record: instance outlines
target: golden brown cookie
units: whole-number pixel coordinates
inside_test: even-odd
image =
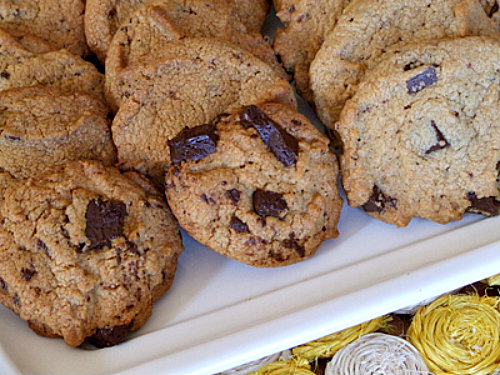
[[[81,161],[58,166],[49,173],[32,178],[7,190],[1,209],[2,220],[0,227],[0,302],[15,312],[39,334],[51,337],[62,337],[68,345],[77,346],[88,340],[98,346],[112,346],[124,340],[127,333],[139,329],[151,314],[153,303],[167,291],[173,279],[178,257],[183,250],[177,222],[159,193],[148,192],[113,168],[102,166],[99,162]]]
[[[156,59],[174,57],[175,50],[171,45],[187,37],[212,37],[236,46],[255,55],[275,69],[283,78],[287,78],[286,74],[278,62],[270,45],[261,35],[256,33],[248,34],[245,28],[234,13],[234,6],[233,2],[210,3],[205,0],[153,0],[141,5],[123,24],[116,32],[108,49],[106,61],[106,77],[105,90],[108,101],[115,112],[118,108],[120,99],[117,84],[118,77],[121,71],[131,65],[139,63],[143,64]]]
[[[333,30],[326,39],[311,65],[310,73],[311,85],[318,114],[327,127],[333,128],[346,101],[356,92],[358,83],[362,81],[366,71],[377,65],[386,50],[393,45],[403,45],[408,42],[427,39],[434,40],[446,37],[454,37],[472,35],[483,35],[496,37],[500,35],[497,27],[477,0],[353,0],[345,10]]]
[[[166,176],[166,193],[170,207],[184,229],[193,237],[216,252],[244,263],[260,267],[273,267],[287,265],[301,261],[313,255],[323,240],[338,236],[337,225],[342,204],[337,185],[338,169],[336,157],[328,148],[328,141],[306,118],[285,105],[274,103],[245,106],[232,115],[222,117],[216,122],[186,129],[168,142],[172,164]]]
[[[219,115],[237,106],[265,101],[279,101],[295,108],[296,104],[292,86],[265,63],[248,53],[212,39],[185,38],[182,43],[173,44],[172,54],[178,57],[147,64],[130,67],[121,74],[121,91],[126,99],[122,104],[112,124],[113,139],[117,147],[119,163],[123,169],[135,169],[162,182],[164,170],[170,165],[170,156],[166,151],[168,141],[185,127],[194,127],[211,121]]]

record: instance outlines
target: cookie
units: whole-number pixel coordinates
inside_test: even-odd
[[[116,32],[127,19],[132,14],[143,4],[148,1],[142,0],[87,0],[85,14],[85,32],[90,49],[95,52],[99,60],[104,63],[107,55],[107,51]],[[224,8],[229,9],[235,15],[239,16],[242,23],[247,26],[246,31],[252,32],[256,32],[260,31],[266,15],[268,6],[267,0],[214,0],[210,1],[205,1],[206,7]],[[180,15],[183,13],[190,13],[189,5],[184,5],[183,2],[176,2],[176,13]]]
[[[35,37],[50,45],[54,50],[65,49],[74,54],[84,56],[88,54],[89,50],[86,43],[84,29],[84,20],[85,0],[44,0],[22,1],[5,0],[0,3],[0,28],[8,32],[12,32],[14,36],[25,36],[29,39]]]
[[[309,67],[317,52],[320,48],[325,38],[335,25],[344,8],[349,4],[350,0],[326,0],[321,1],[299,0],[278,1],[274,0],[275,9],[279,18],[284,25],[284,29],[277,29],[275,37],[273,47],[281,59],[285,68],[293,73],[297,90],[308,102],[313,102],[313,96],[309,86]]]
[[[121,91],[126,99],[121,105],[112,123],[113,139],[118,151],[118,159],[122,169],[134,169],[162,183],[164,170],[170,165],[170,154],[165,151],[168,147],[168,141],[177,135],[184,127],[194,127],[211,121],[221,114],[237,106],[267,101],[279,101],[294,107],[296,104],[292,86],[265,63],[248,53],[212,39],[194,38],[185,38],[182,42],[172,45],[171,55],[178,57],[162,60],[146,65],[132,66],[121,73]]]
[[[104,94],[103,90],[104,76],[96,69],[94,65],[65,50],[54,51],[42,54],[36,54],[24,49],[16,39],[4,31],[0,30],[0,91],[15,88],[30,86],[52,86],[71,92],[78,91],[94,95],[104,101]]]
[[[328,148],[328,140],[304,117],[285,105],[274,103],[244,106],[234,114],[222,117],[216,122],[185,129],[169,142],[170,157],[172,164],[166,175],[165,187],[169,205],[183,228],[198,241],[221,254],[241,262],[258,267],[273,267],[287,265],[301,261],[313,255],[324,239],[338,237],[337,225],[342,204],[337,185],[338,169],[336,157]]]
[[[166,292],[173,280],[177,259],[183,249],[177,223],[158,191],[152,194],[121,174],[117,169],[90,161],[78,161],[65,164],[7,190],[1,208],[2,221],[0,225],[0,302],[18,314],[38,334],[51,337],[62,337],[68,345],[77,346],[88,340],[98,346],[111,346],[125,339],[127,332],[137,330],[151,314],[153,303]]]
[[[377,65],[382,55],[390,46],[425,39],[434,40],[447,37],[474,35],[499,36],[498,29],[477,0],[444,0],[440,1],[426,0],[353,0],[346,9],[318,52],[311,66],[310,73],[311,85],[318,114],[327,127],[333,128],[346,101],[356,92],[358,84],[363,80],[366,71]]]
[[[116,153],[112,140],[107,106],[91,95],[80,93],[67,93],[55,88],[41,87],[25,87],[0,92],[0,169],[15,178],[26,178],[38,173],[48,166],[60,163],[66,160],[89,159],[100,160],[108,165],[114,164],[116,157]]]
[[[153,0],[142,5],[132,14],[115,34],[108,49],[106,61],[106,77],[105,90],[108,101],[115,112],[118,108],[120,99],[117,81],[120,71],[131,65],[139,63],[143,64],[155,59],[174,57],[171,45],[186,37],[213,37],[236,46],[253,54],[273,67],[283,78],[287,78],[286,74],[278,62],[270,45],[260,34],[247,34],[244,26],[233,13],[234,5],[230,2],[224,2],[220,4],[211,4],[203,0],[191,0],[187,1],[171,0]]]
[[[500,124],[498,117],[500,106],[500,42],[486,37],[466,37],[410,44],[391,50],[380,64],[366,75],[352,99],[347,102],[336,128],[344,143],[344,153],[341,157],[341,172],[343,185],[350,205],[362,208],[374,217],[403,227],[415,216],[442,223],[460,219],[465,212],[475,212],[490,216],[498,215],[500,211],[500,195],[497,183],[500,154]]]

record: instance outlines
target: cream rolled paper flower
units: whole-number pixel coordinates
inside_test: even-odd
[[[477,295],[447,295],[440,298],[417,312],[408,330],[408,340],[419,350],[431,371],[438,375],[490,375],[500,370],[500,312],[498,308],[500,297],[481,297]]]
[[[378,333],[366,335],[354,342],[339,350],[328,364],[325,370],[325,375],[409,375],[430,374],[424,360],[415,347],[405,340],[399,337]]]

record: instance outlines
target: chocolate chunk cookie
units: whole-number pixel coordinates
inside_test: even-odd
[[[326,39],[311,65],[311,86],[319,116],[326,126],[333,128],[346,101],[356,92],[358,84],[363,80],[366,71],[374,67],[389,47],[425,39],[436,40],[440,38],[473,35],[483,35],[498,38],[500,34],[497,26],[488,16],[486,11],[477,0],[444,0],[440,1],[426,0],[353,0],[345,10],[335,27]]]
[[[176,57],[145,65],[133,66],[121,73],[121,90],[126,99],[122,104],[112,124],[113,139],[117,148],[119,161],[122,169],[135,169],[162,182],[164,170],[169,166],[171,160],[167,143],[186,127],[193,127],[211,122],[219,115],[237,106],[265,101],[280,101],[293,107],[296,105],[293,91],[290,85],[265,63],[248,53],[212,39],[185,38],[181,42],[173,44],[171,54]]]
[[[118,77],[121,71],[129,66],[139,63],[143,64],[161,58],[176,57],[173,53],[172,43],[176,43],[186,37],[212,37],[231,44],[253,54],[273,67],[283,78],[287,78],[286,74],[276,58],[268,42],[259,33],[247,34],[245,28],[234,13],[234,4],[230,2],[223,2],[219,4],[208,3],[204,0],[191,0],[187,1],[171,0],[154,0],[141,5],[124,23],[116,32],[108,49],[106,63],[106,80],[105,89],[107,99],[114,111],[118,110],[119,100],[119,90],[117,86]]]
[[[279,54],[286,69],[294,74],[295,84],[298,92],[309,102],[313,102],[313,96],[309,86],[309,66],[328,34],[334,27],[344,8],[349,4],[351,0],[325,0],[321,1],[299,0],[278,1],[274,0],[274,5],[278,16],[283,23],[285,27],[277,30],[273,45],[275,51]]]
[[[104,167],[99,162],[81,161],[68,163],[7,190],[1,207],[0,242],[0,302],[18,314],[37,333],[46,336],[63,338],[68,345],[79,346],[86,339],[99,346],[111,346],[123,340],[128,332],[136,330],[150,317],[153,303],[166,292],[173,280],[177,259],[183,249],[177,223],[159,194],[149,187],[147,191],[112,167]]]
[[[166,194],[171,208],[183,228],[196,239],[213,250],[230,258],[258,267],[274,267],[292,264],[312,256],[323,240],[339,235],[336,228],[342,204],[337,187],[338,170],[336,156],[328,149],[328,139],[320,134],[306,118],[288,107],[276,102],[256,105],[244,106],[233,114],[221,117],[219,121],[192,128],[187,128],[169,142],[169,148],[172,164],[166,175]]]
[[[115,163],[116,153],[112,141],[107,106],[94,97],[83,93],[67,93],[55,88],[41,87],[25,87],[0,92],[0,167],[3,172],[7,172],[15,178],[26,178],[38,173],[48,166],[60,163],[66,160],[89,159],[97,159],[108,165]]]
[[[13,37],[4,31],[0,30],[0,91],[12,88],[31,86],[53,86],[69,92],[79,91],[95,95],[100,99],[104,100],[103,86],[104,78],[91,63],[85,61],[80,57],[72,54],[65,50],[61,50],[38,54],[28,51]]]
[[[47,43],[56,50],[61,49],[65,49],[74,54],[84,56],[88,54],[89,50],[85,41],[84,26],[84,20],[85,0],[39,0],[23,1],[5,0],[0,2],[0,28],[9,32],[12,32],[14,36],[25,36],[29,39],[33,37],[38,38]]]
[[[350,205],[362,208],[376,218],[401,226],[407,225],[412,217],[420,217],[443,223],[460,219],[465,212],[475,212],[490,216],[500,214],[500,195],[497,183],[500,154],[500,124],[498,117],[500,106],[500,42],[486,37],[467,37],[463,38],[412,44],[391,50],[377,67],[368,73],[353,98],[347,102],[336,128],[344,143],[344,153],[341,157],[342,180]]]

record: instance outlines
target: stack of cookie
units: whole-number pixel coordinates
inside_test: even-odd
[[[297,112],[295,94],[267,39],[259,34],[270,4],[265,0],[161,0],[139,1],[55,0],[51,2],[36,1],[23,5],[3,5],[0,23],[0,105],[2,129],[0,140],[0,218],[0,302],[21,316],[40,335],[62,337],[68,345],[77,346],[86,341],[102,347],[120,343],[129,331],[137,330],[151,314],[153,304],[171,285],[182,248],[178,220],[190,235],[217,252],[250,265],[268,267],[289,265],[310,257],[325,239],[335,237],[342,203],[337,185],[338,165],[336,157],[328,148],[329,141],[303,116]],[[159,190],[166,189],[167,201]]]
[[[304,1],[275,1],[286,27],[276,36],[275,45],[287,67],[294,70],[298,86],[309,100],[313,100],[319,116],[332,134],[340,135],[345,153],[340,157],[342,181],[350,205],[362,208],[371,215],[389,223],[404,227],[415,216],[443,223],[461,218],[466,211],[488,215],[498,215],[500,211],[500,198],[498,182],[500,163],[500,123],[497,118],[500,107],[500,28],[498,3],[494,1],[462,0],[369,0],[313,2]]]

